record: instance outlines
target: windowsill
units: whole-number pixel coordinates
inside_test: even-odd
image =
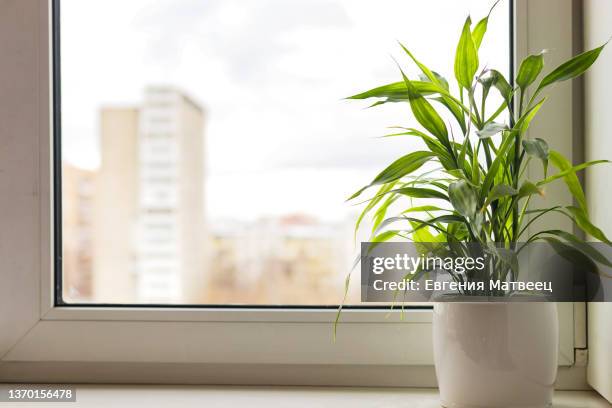
[[[79,385],[77,389],[77,403],[66,403],[66,407],[106,407],[110,404],[115,407],[149,407],[153,406],[210,407],[268,407],[272,405],[282,407],[314,407],[323,406],[378,407],[385,406],[389,407],[434,408],[440,407],[436,389],[381,388],[293,387],[211,386],[107,385]],[[556,391],[553,408],[609,408],[610,404],[593,392],[575,391]]]

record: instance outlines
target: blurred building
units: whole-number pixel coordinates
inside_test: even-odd
[[[350,225],[343,223],[325,223],[305,215],[298,214],[281,217],[267,218],[248,223],[233,221],[218,222],[212,225],[212,265],[208,287],[208,298],[210,303],[294,304],[337,304],[342,298],[344,278],[350,269],[352,252]]]
[[[101,164],[96,191],[95,230],[94,298],[107,302],[140,302],[147,303],[164,302],[197,303],[202,301],[204,290],[205,257],[204,192],[204,113],[197,104],[181,92],[168,87],[151,87],[146,90],[142,107],[121,109],[113,108],[103,109],[101,113]]]
[[[62,190],[63,252],[62,256],[63,274],[63,296],[66,301],[90,298],[92,293],[92,277],[93,263],[92,244],[94,184],[95,172],[76,167],[64,162],[62,172]]]

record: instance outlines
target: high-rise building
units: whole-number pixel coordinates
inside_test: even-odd
[[[138,302],[149,303],[162,302],[199,303],[204,296],[205,264],[204,185],[204,117],[202,109],[183,93],[168,87],[151,87],[146,90],[143,105],[136,109],[103,109],[101,119],[101,145],[102,161],[97,192],[96,221],[100,224],[96,232],[96,255],[94,291],[96,299],[106,302]]]
[[[91,298],[93,259],[92,249],[93,227],[93,205],[95,172],[83,169],[64,162],[62,172],[62,190],[63,252],[62,256],[63,276],[63,297],[66,301],[86,299]]]

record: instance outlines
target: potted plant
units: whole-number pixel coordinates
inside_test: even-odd
[[[600,258],[599,254],[571,232],[554,229],[532,231],[533,222],[553,213],[560,213],[568,217],[585,233],[608,244],[609,240],[589,219],[584,193],[576,173],[603,160],[574,165],[560,153],[549,148],[544,138],[528,138],[526,133],[547,98],[542,94],[549,86],[580,76],[595,62],[605,45],[574,57],[543,76],[544,54],[530,55],[521,62],[513,81],[509,81],[499,70],[481,67],[478,51],[487,30],[489,15],[473,26],[469,16],[463,25],[454,58],[455,86],[418,60],[405,46],[399,45],[421,72],[419,80],[409,79],[400,68],[401,80],[353,96],[348,99],[377,99],[373,106],[396,102],[407,103],[420,127],[402,128],[392,135],[419,138],[424,149],[409,152],[389,165],[368,184],[348,199],[353,200],[373,191],[356,223],[356,230],[366,216],[371,215],[373,226],[370,241],[407,240],[417,242],[439,242],[475,243],[484,247],[516,248],[519,242],[545,241],[555,248],[577,255],[577,259]],[[445,407],[542,407],[550,405],[556,376],[558,327],[555,303],[445,303],[435,303],[433,324],[435,364],[442,402]],[[529,204],[534,195],[543,195],[545,186],[554,182],[564,182],[577,203],[573,206],[552,205],[547,208],[531,208]],[[539,180],[526,180],[525,170],[531,160],[541,161],[544,176]],[[436,199],[444,204],[414,206],[411,201],[415,199]],[[501,103],[490,108],[490,95],[499,92]],[[425,163],[435,163],[435,168],[422,175]],[[395,227],[399,223],[408,224],[409,228]],[[557,170],[549,173],[549,165]]]

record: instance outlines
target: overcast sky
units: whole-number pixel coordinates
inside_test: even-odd
[[[381,84],[400,80],[392,56],[396,57],[414,79],[418,73],[398,49],[397,39],[411,49],[423,62],[452,79],[453,56],[461,27],[468,12],[477,20],[487,13],[491,2],[483,0],[127,0],[62,0],[62,82],[64,158],[72,163],[93,169],[99,164],[98,117],[100,106],[138,106],[145,86],[159,84],[177,86],[198,101],[207,110],[205,164],[208,176],[205,188],[208,217],[232,217],[247,219],[298,212],[311,214],[323,219],[341,219],[351,210],[343,200],[393,160],[415,148],[414,140],[396,138],[382,140],[374,138],[387,132],[386,126],[414,124],[407,104],[364,110],[366,104],[340,100],[344,97]],[[495,9],[482,50],[481,65],[508,70],[508,7],[505,1]]]

